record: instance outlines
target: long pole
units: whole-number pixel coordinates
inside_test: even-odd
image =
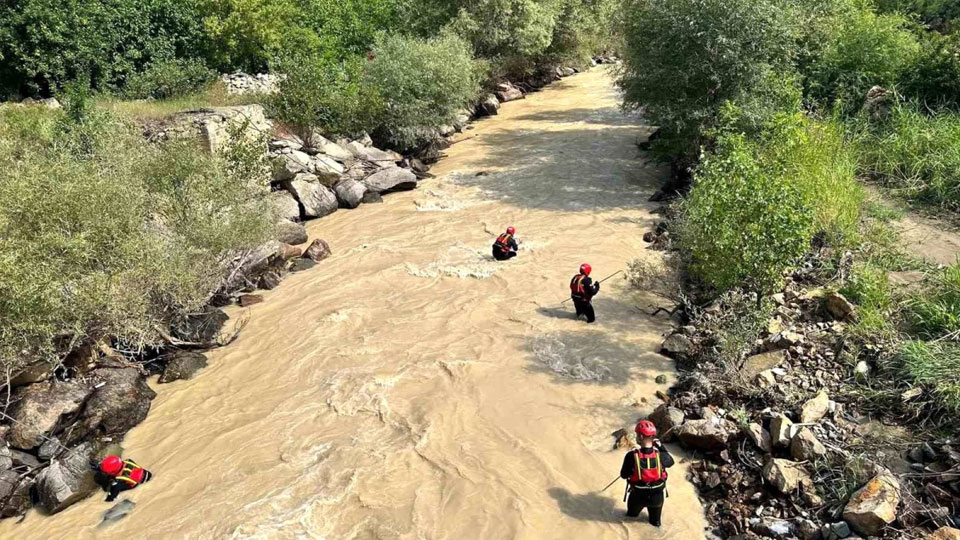
[[[600,280],[598,283],[602,283],[611,278],[623,272],[623,270],[618,270],[618,271]],[[565,304],[567,301],[571,300],[571,298],[567,298],[561,302],[561,305]]]
[[[602,493],[605,491],[620,479],[619,475],[598,493]]]

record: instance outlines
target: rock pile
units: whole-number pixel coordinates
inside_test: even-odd
[[[232,95],[255,94],[271,94],[277,92],[279,83],[282,79],[282,75],[266,73],[262,73],[254,75],[239,72],[231,74],[225,74],[221,76],[220,81],[225,85],[227,93]]]

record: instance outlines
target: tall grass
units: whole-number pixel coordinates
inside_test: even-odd
[[[960,347],[956,343],[944,342],[928,342],[913,340],[904,344],[900,354],[900,358],[904,371],[912,381],[930,386],[941,404],[956,412],[960,412]]]
[[[914,294],[907,305],[907,314],[915,332],[921,336],[932,339],[939,339],[948,336],[957,337],[960,333],[960,262],[935,274],[928,280],[930,284],[921,291]]]

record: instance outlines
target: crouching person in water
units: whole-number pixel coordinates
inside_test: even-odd
[[[515,228],[511,226],[506,229],[506,232],[500,235],[492,246],[492,254],[495,260],[500,261],[505,261],[517,256],[518,244],[514,236],[515,232]]]
[[[627,504],[627,517],[638,518],[643,508],[647,508],[650,524],[656,527],[660,526],[667,476],[666,469],[674,465],[674,459],[656,437],[657,433],[655,425],[648,420],[641,420],[636,427],[637,439],[641,447],[627,453],[622,464],[620,476],[628,481],[626,497]]]
[[[143,483],[149,481],[152,477],[152,473],[143,468],[138,465],[131,459],[124,460],[115,455],[108,455],[101,462],[99,467],[100,471],[112,479],[107,489],[109,493],[106,499],[107,502],[111,502],[118,496],[120,492],[132,489]]]

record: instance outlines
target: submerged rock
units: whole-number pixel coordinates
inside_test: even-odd
[[[325,240],[319,238],[314,240],[306,250],[303,255],[304,258],[317,262],[321,261],[330,256],[333,253]]]
[[[127,499],[123,499],[104,512],[102,519],[98,527],[102,527],[126,517],[135,508],[136,503]]]
[[[207,366],[207,360],[204,354],[198,352],[188,351],[178,351],[172,355],[158,381],[160,383],[167,383],[180,380],[192,379],[198,371]]]
[[[416,188],[418,180],[415,174],[411,170],[395,167],[382,170],[371,175],[363,179],[362,184],[366,186],[368,191],[378,193],[401,190],[408,190]]]

